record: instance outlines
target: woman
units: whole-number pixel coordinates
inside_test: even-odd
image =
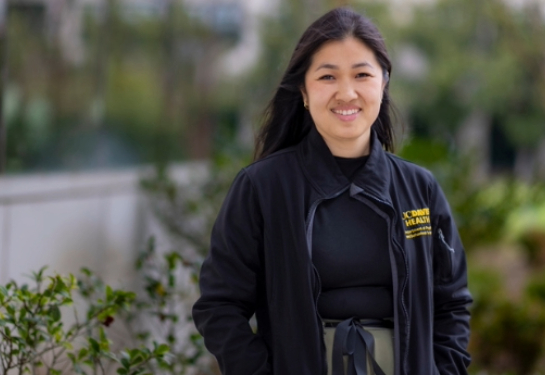
[[[313,23],[301,37],[281,82],[268,108],[266,121],[257,139],[256,161],[238,174],[226,198],[213,229],[210,252],[202,267],[200,282],[202,296],[194,306],[193,317],[207,347],[216,357],[224,375],[273,374],[277,375],[374,374],[466,374],[470,359],[466,349],[469,333],[469,305],[471,298],[467,288],[465,254],[447,203],[441,189],[428,171],[392,155],[393,145],[388,86],[391,66],[382,37],[374,25],[367,19],[347,8],[339,8],[331,11]],[[257,321],[257,333],[247,322],[255,314]]]

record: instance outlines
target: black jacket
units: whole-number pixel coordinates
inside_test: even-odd
[[[325,375],[327,371],[322,327],[316,306],[321,287],[311,257],[313,220],[316,209],[320,203],[350,189],[350,194],[371,207],[387,222],[391,239],[389,249],[393,272],[394,302],[396,375],[465,374],[470,358],[466,350],[469,336],[469,313],[467,307],[472,302],[467,287],[465,254],[447,202],[440,188],[430,172],[384,151],[373,132],[369,159],[351,184],[341,172],[327,146],[314,128],[300,144],[277,152],[243,169],[236,178],[225,200],[212,232],[210,252],[202,267],[200,279],[201,296],[194,306],[193,315],[198,330],[204,337],[206,346],[216,357],[224,375]],[[255,312],[258,329],[255,334],[248,321]]]

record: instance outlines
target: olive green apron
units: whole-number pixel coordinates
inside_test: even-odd
[[[328,375],[394,375],[393,325],[390,321],[374,320],[362,320],[353,318],[343,321],[324,320],[324,330],[328,369]]]

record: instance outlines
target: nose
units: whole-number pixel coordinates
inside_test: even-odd
[[[340,101],[347,102],[349,102],[357,98],[357,93],[351,81],[347,79],[343,80],[339,80],[338,83],[338,89],[336,95],[336,99]]]

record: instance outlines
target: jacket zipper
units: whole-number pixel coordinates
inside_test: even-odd
[[[312,204],[307,215],[306,234],[307,249],[309,256],[311,266],[316,277],[316,284],[317,292],[314,298],[316,315],[321,323],[319,326],[319,334],[322,338],[321,342],[322,348],[322,363],[323,369],[322,374],[327,375],[327,362],[324,338],[323,320],[318,310],[318,301],[321,294],[321,280],[318,272],[312,261],[312,244],[313,224],[314,218],[317,208],[323,201],[336,198],[346,191],[351,186],[349,185],[331,196],[318,199]]]
[[[366,191],[362,188],[360,188],[362,194],[374,201],[382,204],[389,208],[391,211],[389,226],[390,237],[393,243],[401,250],[400,253],[402,254],[405,267],[405,272],[406,276],[400,291],[395,280],[397,280],[397,269],[394,258],[392,253],[391,261],[392,271],[393,272],[392,276],[394,280],[394,295],[401,297],[401,305],[405,318],[406,324],[409,325],[408,314],[405,304],[404,295],[406,287],[409,273],[407,261],[405,254],[402,247],[398,242],[396,236],[393,235],[393,229],[396,225],[397,217],[395,214],[395,210],[390,203],[374,196]],[[406,346],[403,356],[401,356],[400,349],[400,337],[399,333],[400,331],[399,318],[394,310],[394,331],[397,333],[394,342],[395,348],[394,346],[395,352],[399,353],[399,363],[401,364],[402,357],[406,362],[408,346]],[[400,373],[401,369],[396,368],[394,372]],[[389,250],[391,254],[391,243],[389,240]]]

